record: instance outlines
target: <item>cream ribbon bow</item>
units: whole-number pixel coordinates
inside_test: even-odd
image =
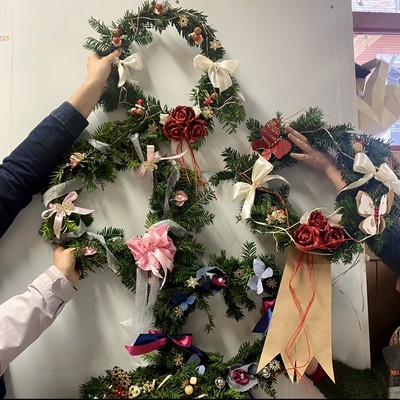
[[[245,182],[238,182],[233,185],[233,200],[238,201],[245,200],[242,208],[241,215],[241,219],[244,220],[250,218],[251,214],[251,208],[254,202],[255,197],[256,189],[267,183],[269,181],[273,179],[279,179],[285,181],[289,186],[289,183],[286,179],[279,175],[269,175],[273,168],[272,164],[264,158],[260,156],[253,166],[252,175],[252,185]]]
[[[212,84],[215,88],[219,88],[221,93],[230,87],[232,84],[231,76],[234,72],[239,62],[238,60],[225,60],[221,62],[214,62],[208,58],[202,55],[195,56],[193,61],[195,67],[203,71],[207,71],[210,80]]]
[[[138,81],[134,80],[132,74],[133,70],[139,70],[143,69],[143,65],[141,55],[138,53],[134,53],[123,60],[120,60],[117,56],[115,63],[118,68],[119,77],[118,88],[124,85],[126,81],[132,85],[137,83]]]
[[[396,175],[392,170],[387,163],[382,163],[378,169],[374,166],[372,162],[369,158],[365,153],[360,152],[355,155],[353,166],[353,170],[356,172],[362,173],[365,175],[356,181],[351,183],[340,191],[342,192],[346,190],[357,188],[361,186],[368,182],[373,177],[377,180],[381,182],[390,189],[393,189],[396,194],[400,195],[400,183]]]

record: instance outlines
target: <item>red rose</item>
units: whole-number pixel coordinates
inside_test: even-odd
[[[227,280],[226,276],[223,276],[213,275],[211,279],[211,282],[214,288],[219,290],[225,287],[227,287]]]
[[[191,107],[183,106],[179,106],[175,108],[174,108],[170,114],[170,120],[174,121],[175,123],[182,124],[186,124],[196,118],[196,116],[193,108]]]
[[[163,132],[166,137],[171,140],[177,141],[181,141],[185,136],[185,127],[171,120],[169,120],[164,124],[163,128]]]
[[[328,229],[329,225],[328,221],[324,214],[322,212],[317,210],[318,211],[315,211],[311,212],[308,220],[308,224],[311,226],[315,227],[321,231],[324,231]]]
[[[298,229],[294,230],[294,239],[298,246],[301,251],[308,251],[314,249],[319,249],[323,244],[323,240],[321,236],[321,233],[319,229],[313,226],[306,224],[301,224]]]
[[[344,242],[344,231],[343,227],[334,225],[336,226],[330,226],[328,230],[322,233],[324,244],[321,248],[321,249],[328,250],[334,250],[338,248],[340,244]]]
[[[236,384],[245,385],[249,382],[249,373],[243,370],[238,368],[233,371],[232,376]]]
[[[205,125],[205,121],[197,118],[196,119],[191,121],[187,126],[185,129],[185,134],[186,140],[190,143],[192,143],[206,136],[207,134],[206,126]]]

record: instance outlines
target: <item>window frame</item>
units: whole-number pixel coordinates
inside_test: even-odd
[[[365,12],[355,11],[352,12],[353,20],[353,33],[356,34],[385,35],[400,35],[400,13]],[[391,145],[391,151],[400,151],[400,145]],[[398,0],[399,5],[400,0]]]
[[[364,34],[387,35],[400,35],[400,13],[393,13],[371,12],[358,12],[352,11],[353,19],[353,34]]]

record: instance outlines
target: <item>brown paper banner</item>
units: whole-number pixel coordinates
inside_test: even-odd
[[[324,256],[315,255],[301,252],[294,246],[288,255],[269,328],[258,365],[260,371],[276,356],[280,353],[286,370],[291,381],[300,382],[295,377],[302,378],[309,363],[314,356],[334,383],[334,376],[332,358],[331,325],[331,265]]]

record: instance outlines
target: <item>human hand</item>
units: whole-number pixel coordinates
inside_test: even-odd
[[[88,57],[87,62],[87,73],[85,81],[85,84],[93,84],[97,85],[104,90],[107,86],[107,80],[110,74],[112,66],[116,57],[119,57],[122,53],[122,49],[118,48],[108,55],[104,57],[100,57],[97,53],[93,53]]]
[[[56,268],[65,276],[72,285],[75,285],[78,281],[80,276],[79,272],[75,269],[76,257],[76,249],[72,248],[65,248],[61,246],[57,246],[53,253],[53,263]]]
[[[335,164],[334,158],[330,154],[314,148],[310,145],[306,137],[288,125],[284,128],[288,134],[288,138],[304,153],[295,153],[293,152],[290,154],[292,158],[305,162],[306,164],[315,169],[324,172],[326,176],[330,179],[335,188],[339,191],[347,184],[342,180],[341,173]]]
[[[122,49],[117,49],[105,57],[101,57],[95,53],[92,53],[87,60],[87,74],[84,82],[71,96],[68,100],[86,119],[95,107],[107,87],[107,81],[111,71],[115,58],[120,56],[122,52]]]

